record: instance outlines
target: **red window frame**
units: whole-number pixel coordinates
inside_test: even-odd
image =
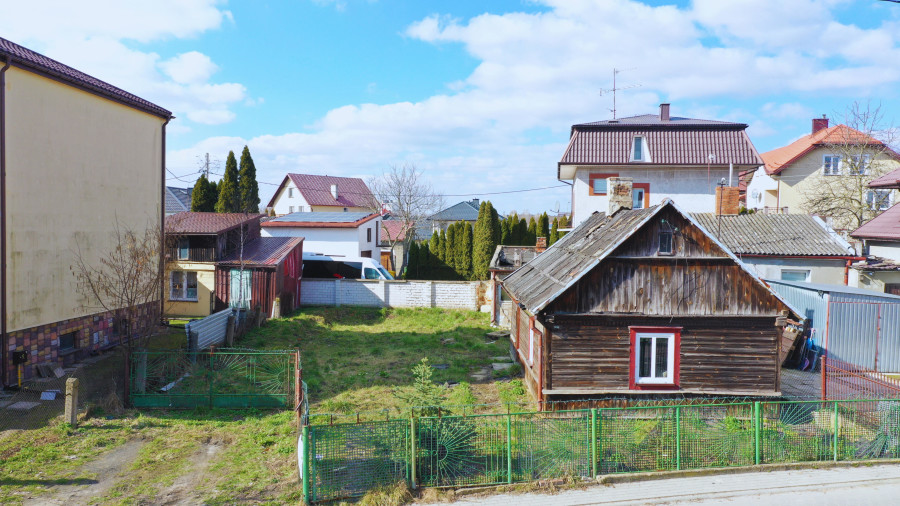
[[[675,390],[680,389],[680,351],[682,327],[657,327],[629,326],[630,336],[629,373],[629,389],[634,390]],[[673,334],[674,347],[673,354],[673,384],[638,384],[636,381],[636,360],[637,348],[636,335],[639,333],[664,333]]]
[[[611,177],[618,177],[618,173],[590,173],[589,176],[589,195],[594,196],[604,196],[608,193],[594,193],[594,180],[599,179],[607,179]]]

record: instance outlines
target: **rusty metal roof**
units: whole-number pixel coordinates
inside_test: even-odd
[[[165,217],[166,233],[208,235],[219,234],[237,227],[243,223],[255,220],[259,221],[263,214],[225,213],[199,212],[182,212]]]
[[[790,256],[839,256],[854,257],[858,256],[827,230],[821,220],[808,215],[796,214],[753,214],[718,216],[713,213],[694,213],[693,217],[737,255]]]
[[[244,245],[243,252],[243,261],[246,266],[273,266],[279,263],[291,252],[296,248],[301,245],[304,239],[300,237],[260,237],[253,240]],[[227,264],[236,265],[241,263],[241,252],[236,250],[216,264]]]
[[[863,225],[850,234],[853,238],[874,239],[879,239],[891,241],[900,241],[900,203],[895,205]]]
[[[0,55],[13,65],[51,78],[143,111],[167,119],[173,117],[171,112],[146,100],[64,64],[3,38],[0,38]]]
[[[679,124],[658,123],[654,125],[644,124],[607,124],[600,122],[573,126],[570,142],[559,164],[652,166],[661,164],[669,166],[678,165],[705,166],[708,162],[710,153],[716,157],[713,163],[716,167],[726,166],[730,163],[740,166],[760,166],[764,163],[746,133],[744,124],[714,122],[710,124],[699,123]],[[629,159],[634,136],[644,136],[650,162],[634,162]]]

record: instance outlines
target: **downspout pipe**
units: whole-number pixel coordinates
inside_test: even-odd
[[[6,57],[5,64],[0,70],[0,309],[0,349],[0,367],[2,367],[2,375],[0,375],[0,382],[5,388],[9,383],[9,361],[7,315],[7,239],[6,226],[7,222],[6,199],[6,85],[5,74],[12,62],[12,58]]]
[[[165,296],[166,292],[165,263],[166,246],[165,225],[166,169],[166,128],[168,124],[174,116],[167,117],[161,127],[161,170],[160,174],[161,180],[160,195],[161,195],[159,215],[160,224],[159,261],[159,274],[161,281],[160,286],[159,315],[159,319],[158,323],[162,322],[165,315]]]

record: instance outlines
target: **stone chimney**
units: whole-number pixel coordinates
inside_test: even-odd
[[[829,127],[829,120],[824,114],[821,118],[812,118],[812,134],[815,134],[821,130],[825,129]]]
[[[338,196],[338,191],[337,184],[333,184],[330,186],[330,190],[332,195],[335,200],[337,200]]]
[[[536,240],[535,252],[540,253],[546,250],[547,246],[547,238],[545,237],[537,237]]]
[[[739,188],[735,186],[722,186],[716,185],[715,204],[715,213],[718,215],[735,215],[739,214]]]
[[[660,106],[660,112],[659,117],[661,121],[670,121],[670,104],[666,103],[662,103]]]
[[[612,177],[607,179],[608,193],[608,214],[611,216],[620,209],[632,209],[633,205],[633,198],[632,193],[633,179],[628,177]]]

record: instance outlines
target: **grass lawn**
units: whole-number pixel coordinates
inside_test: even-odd
[[[352,413],[359,411],[373,412],[388,409],[390,417],[400,415],[403,404],[392,395],[392,389],[408,387],[413,382],[412,368],[425,356],[435,368],[432,379],[438,383],[471,383],[469,387],[447,389],[448,404],[524,402],[525,398],[520,382],[474,382],[468,374],[490,365],[493,357],[509,355],[508,340],[487,341],[485,335],[493,330],[485,313],[437,309],[386,309],[351,307],[315,307],[302,309],[290,317],[267,322],[267,326],[251,331],[236,346],[264,349],[300,349],[304,380],[308,386],[312,412]]]

